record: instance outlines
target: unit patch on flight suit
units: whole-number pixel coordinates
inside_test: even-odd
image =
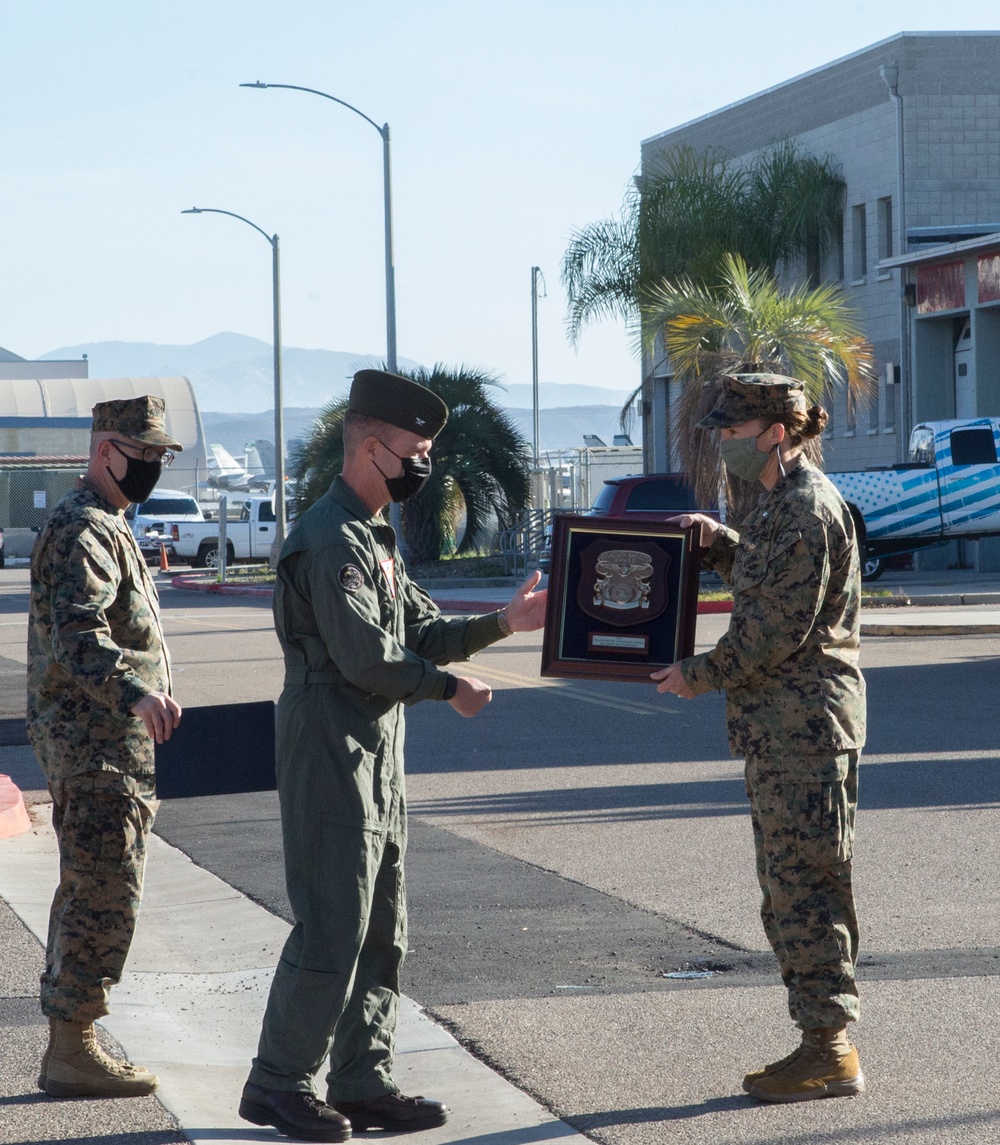
[[[349,592],[357,592],[364,585],[364,579],[362,571],[356,566],[351,564],[347,564],[341,568],[338,578],[342,587]]]

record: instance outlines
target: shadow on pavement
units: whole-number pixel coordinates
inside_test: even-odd
[[[658,1107],[642,1107],[576,1115],[572,1114],[566,1116],[566,1120],[584,1133],[597,1129],[623,1125],[635,1125],[687,1119],[710,1114],[756,1107],[757,1103],[742,1094],[709,1099],[700,1103],[684,1106]]]
[[[409,801],[412,814],[438,817],[501,816],[516,817],[548,815],[560,823],[708,817],[747,813],[748,805],[743,780],[725,779],[674,783],[569,787]],[[860,809],[865,810],[948,807],[994,807],[1000,800],[1000,751],[990,758],[969,760],[943,759],[865,765],[862,757],[860,784]]]
[[[167,1130],[144,1131],[103,1134],[88,1134],[84,1136],[61,1137],[57,1139],[60,1145],[183,1145],[188,1141],[187,1137],[177,1131]],[[53,1137],[22,1140],[18,1145],[52,1145]],[[275,1139],[273,1133],[268,1139],[261,1135],[254,1140]],[[11,1099],[0,1099],[0,1105],[9,1103]],[[226,1131],[230,1140],[234,1135],[231,1131]],[[43,1100],[52,1101],[43,1095]]]
[[[492,1133],[459,1138],[448,1145],[530,1145],[534,1142],[548,1141],[576,1135],[575,1130],[561,1122],[550,1122]]]

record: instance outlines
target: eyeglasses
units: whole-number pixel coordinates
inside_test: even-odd
[[[173,452],[153,446],[143,447],[134,446],[128,443],[121,443],[111,440],[109,443],[128,459],[131,455],[124,452],[124,448],[135,449],[139,451],[139,458],[144,462],[149,463],[160,462],[163,468],[169,468],[176,456]]]

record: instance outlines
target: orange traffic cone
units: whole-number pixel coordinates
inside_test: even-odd
[[[21,792],[13,783],[8,775],[0,774],[0,838],[6,838],[25,833],[31,829],[31,825]]]
[[[160,551],[159,570],[162,572],[170,572],[166,544],[161,542]]]

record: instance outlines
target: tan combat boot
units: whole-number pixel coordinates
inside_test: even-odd
[[[54,1044],[55,1038],[54,1025],[50,1019],[49,1028],[49,1038],[47,1046],[43,1054],[38,1078],[36,1083],[38,1088],[44,1091],[46,1080],[48,1064]]]
[[[789,1103],[828,1097],[853,1096],[864,1092],[865,1084],[856,1049],[848,1039],[846,1027],[828,1027],[803,1031],[802,1045],[787,1058],[754,1076],[747,1089],[751,1096],[764,1101]]]
[[[762,1078],[781,1069],[795,1061],[803,1051],[803,1045],[799,1044],[790,1054],[777,1061],[768,1064],[758,1070],[749,1072],[744,1076],[742,1087],[746,1093],[750,1093],[753,1084]]]
[[[93,1024],[50,1019],[50,1047],[43,1061],[43,1072],[39,1079],[39,1087],[52,1097],[118,1097],[141,1096],[151,1093],[158,1084],[158,1078],[143,1067],[121,1062],[108,1055],[98,1044]]]

